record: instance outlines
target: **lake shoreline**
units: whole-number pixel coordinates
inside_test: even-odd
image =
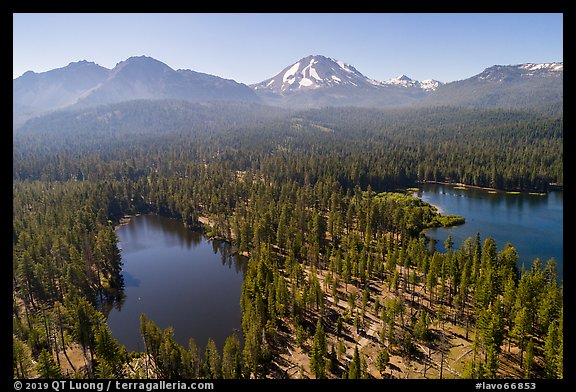
[[[432,181],[417,181],[417,184],[437,184],[453,186],[457,186],[467,188],[471,188],[484,190],[489,191],[497,191],[506,192],[508,191],[498,189],[496,188],[488,187],[484,187],[472,185],[470,185],[458,182],[452,182]]]
[[[495,192],[503,192],[509,194],[515,194],[522,193],[543,195],[549,194],[550,190],[558,191],[557,190],[563,191],[563,187],[555,184],[550,184],[549,189],[545,192],[535,192],[532,190],[520,190],[522,191],[514,190],[508,190],[489,187],[476,186],[458,182],[452,182],[434,181],[431,180],[427,181],[416,181],[415,183],[419,185],[428,184],[437,184],[453,186],[458,187],[478,189],[483,190]]]
[[[141,213],[137,213],[133,215],[125,215],[121,218],[120,219],[119,223],[114,226],[114,230],[116,230],[121,227],[128,224],[132,219],[133,218],[142,215]]]
[[[426,229],[425,236],[434,238],[440,242],[439,251],[443,251],[442,244],[449,234],[456,244],[462,243],[467,237],[480,233],[483,238],[491,237],[496,240],[500,251],[507,242],[511,242],[519,254],[520,260],[528,267],[534,259],[547,260],[553,257],[557,262],[559,276],[563,275],[562,239],[563,227],[562,222],[563,192],[550,192],[545,195],[535,195],[525,192],[514,194],[500,191],[497,195],[489,194],[484,190],[452,191],[452,187],[446,189],[447,184],[427,183],[420,187],[422,199],[431,204],[441,204],[446,213],[461,215],[467,219],[464,225],[446,230],[442,228]]]
[[[116,339],[131,351],[141,352],[142,346],[139,331],[139,317],[142,312],[162,328],[172,325],[175,329],[175,339],[182,345],[186,345],[192,336],[202,350],[211,336],[222,351],[226,339],[234,329],[241,329],[240,295],[245,267],[243,258],[234,255],[231,246],[223,242],[210,239],[198,229],[194,230],[187,228],[177,219],[154,214],[143,214],[124,215],[118,231],[118,239],[122,249],[122,272],[125,284],[122,305],[113,307],[107,316],[107,323]],[[187,312],[180,312],[178,308],[164,306],[176,297],[179,303],[186,308]]]
[[[246,251],[239,252],[237,248],[230,239],[220,236],[208,235],[205,227],[214,228],[214,223],[212,219],[206,216],[199,216],[198,221],[201,227],[189,229],[190,231],[199,233],[203,235],[207,240],[212,241],[219,241],[224,242],[230,245],[233,248],[232,255],[238,255],[246,257],[250,257],[250,253]],[[175,218],[167,217],[154,213],[148,213],[144,214],[140,213],[130,214],[125,215],[120,219],[119,223],[114,226],[115,231],[121,227],[126,225],[130,223],[133,218],[138,216],[151,214],[160,216],[169,219],[174,219],[179,222],[182,223],[181,221]]]
[[[438,214],[443,214],[444,212],[444,210],[439,206],[435,204],[429,203],[431,202],[425,202],[436,208]],[[418,197],[416,192],[420,191],[420,189],[416,190],[410,189],[405,189],[413,195],[411,196]],[[419,198],[422,200],[420,197]]]

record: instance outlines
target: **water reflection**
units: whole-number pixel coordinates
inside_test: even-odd
[[[126,287],[139,287],[141,282],[140,281],[140,280],[129,273],[125,271],[123,273],[124,282]]]
[[[208,241],[202,234],[188,230],[178,221],[154,215],[143,215],[134,218],[126,225],[117,230],[122,250],[125,298],[111,306],[108,317],[108,323],[115,337],[130,350],[137,350],[141,342],[139,331],[139,316],[143,312],[163,329],[172,325],[175,329],[175,339],[186,347],[192,336],[201,348],[206,344],[208,337],[212,337],[221,350],[225,339],[236,328],[240,328],[241,317],[239,303],[242,283],[246,265],[246,258],[235,254],[233,246],[223,241]]]
[[[529,267],[537,256],[544,263],[552,257],[557,261],[559,276],[562,277],[563,251],[563,192],[551,192],[546,195],[510,194],[500,191],[492,194],[485,190],[470,188],[464,190],[441,184],[426,184],[417,191],[418,197],[438,207],[445,213],[461,215],[466,218],[466,224],[457,227],[432,229],[426,230],[426,235],[437,240],[436,250],[444,252],[444,240],[451,234],[457,247],[469,236],[474,237],[479,231],[483,239],[490,236],[496,240],[499,250],[503,249],[505,242],[511,242],[516,248],[520,256],[519,264]]]
[[[145,230],[157,233],[161,232],[167,245],[184,247],[189,250],[195,247],[201,243],[203,239],[202,234],[188,230],[179,222],[174,219],[165,218],[157,215],[147,215],[147,218],[144,223]]]

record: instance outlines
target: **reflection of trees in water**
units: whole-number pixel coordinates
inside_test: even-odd
[[[500,207],[503,203],[507,209],[517,209],[521,211],[525,205],[532,207],[548,204],[548,198],[557,198],[561,192],[554,191],[550,192],[545,195],[532,195],[526,192],[522,192],[519,194],[509,194],[501,190],[496,191],[496,193],[490,193],[486,190],[471,188],[467,188],[466,190],[454,189],[454,186],[441,184],[426,184],[424,188],[424,193],[452,194],[458,197],[463,197],[471,199],[477,199],[486,200],[492,208]],[[420,191],[417,196],[422,198],[422,191]]]
[[[214,255],[219,254],[222,266],[232,269],[232,265],[236,274],[241,272],[244,274],[247,268],[247,258],[237,253],[237,248],[227,242],[219,240],[209,240],[201,233],[187,229],[183,224],[175,219],[165,217],[153,214],[134,216],[126,226],[133,240],[138,235],[139,231],[160,231],[174,243],[175,242],[181,246],[185,246],[189,250],[199,245],[204,241],[210,241]],[[126,300],[125,287],[138,286],[140,282],[128,273],[120,271],[120,275],[115,279],[111,279],[111,287],[103,289],[98,301],[98,307],[103,313],[107,317],[113,309],[120,311]]]
[[[119,274],[118,281],[119,283],[117,287],[111,287],[108,289],[102,290],[102,300],[98,299],[97,304],[97,308],[107,317],[112,310],[115,309],[120,312],[126,300],[125,288],[124,279],[122,273]]]
[[[188,249],[195,247],[201,243],[203,239],[203,235],[200,233],[192,231],[186,228],[182,223],[175,219],[153,214],[143,215],[133,218],[133,219],[128,226],[135,224],[143,224],[147,230],[149,229],[157,229],[172,240],[176,240],[179,246],[184,246]],[[134,226],[130,227],[132,231],[135,226]]]
[[[203,238],[202,239],[202,234],[196,232],[192,232],[184,228],[182,229],[187,230],[188,234],[190,235],[185,236],[187,249],[190,249],[197,246],[202,242]]]
[[[227,267],[231,269],[233,264],[236,273],[242,272],[244,274],[247,268],[247,258],[243,256],[238,254],[236,248],[230,244],[226,242],[217,240],[211,240],[215,255],[218,252],[220,255],[222,265]]]
[[[204,241],[210,241],[214,254],[220,254],[223,266],[227,265],[230,269],[234,265],[236,273],[245,271],[247,259],[243,256],[237,254],[234,246],[227,242],[219,240],[209,240],[201,233],[188,229],[179,221],[175,219],[152,214],[134,217],[127,226],[130,232],[134,236],[137,231],[137,226],[141,224],[147,231],[151,229],[158,229],[172,240],[177,242],[181,246],[185,245],[188,250],[199,245]]]
[[[215,240],[213,240],[211,241],[213,253],[216,255],[218,253],[224,254],[225,252],[224,247]]]

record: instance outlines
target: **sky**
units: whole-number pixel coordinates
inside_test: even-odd
[[[13,78],[20,76],[26,71],[43,72],[65,66],[71,62],[89,60],[109,69],[131,56],[147,55],[161,61],[174,69],[191,69],[248,84],[258,83],[275,75],[286,67],[311,54],[317,54],[335,58],[350,64],[367,77],[380,81],[387,80],[403,74],[417,80],[434,79],[444,82],[466,79],[493,65],[554,62],[563,62],[563,15],[559,13],[475,13],[377,14],[346,13],[330,14],[314,13],[178,14],[31,14],[13,14]]]

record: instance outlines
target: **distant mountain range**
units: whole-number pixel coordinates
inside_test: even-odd
[[[381,82],[366,77],[353,66],[342,61],[314,54],[304,58],[288,66],[271,78],[250,86],[215,76],[190,70],[175,70],[159,61],[147,56],[131,57],[110,69],[85,61],[71,63],[65,67],[41,73],[27,72],[13,80],[13,110],[15,127],[24,123],[27,119],[62,109],[78,109],[134,100],[176,99],[193,102],[212,102],[216,101],[253,103],[299,109],[335,106],[352,106],[381,108],[413,106],[417,107],[428,106],[494,107],[517,108],[561,103],[563,99],[563,62],[537,64],[495,65],[468,79],[444,84],[435,80],[416,81],[404,75]]]
[[[43,113],[66,108],[81,108],[141,99],[179,99],[192,102],[209,101],[230,101],[255,102],[259,100],[251,88],[243,84],[211,75],[188,70],[175,70],[163,63],[150,57],[141,56],[129,58],[119,63],[111,70],[90,62],[84,61],[72,63],[65,67],[41,73],[27,72],[13,81],[13,109],[16,120],[21,120]]]

